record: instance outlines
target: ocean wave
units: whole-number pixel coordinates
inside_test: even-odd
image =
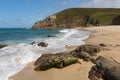
[[[23,69],[27,64],[28,63],[35,60],[43,54],[49,53],[53,53],[53,54],[58,52],[62,52],[66,50],[66,45],[71,46],[76,46],[84,44],[83,40],[89,37],[90,32],[88,31],[83,31],[71,29],[63,29],[65,30],[60,30],[60,34],[57,34],[56,37],[47,38],[41,39],[43,40],[36,39],[36,44],[32,45],[27,43],[22,43],[15,45],[8,46],[4,48],[0,49],[0,80],[8,80],[8,77],[14,74],[15,74]],[[40,42],[43,41],[49,44],[48,47],[41,47],[37,45],[37,41],[38,42]]]

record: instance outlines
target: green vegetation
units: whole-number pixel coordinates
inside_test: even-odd
[[[110,8],[112,9],[109,9],[105,8],[107,9],[92,8],[70,8],[72,9],[67,9],[60,12],[54,15],[58,15],[57,16],[56,22],[63,23],[63,20],[64,22],[67,18],[68,20],[68,22],[71,22],[69,20],[73,19],[74,21],[75,19],[74,20],[75,16],[77,20],[78,17],[80,20],[79,22],[84,22],[82,23],[81,24],[81,25],[86,26],[90,24],[94,25],[98,25],[94,23],[97,21],[98,21],[98,24],[101,25],[110,25],[112,22],[113,18],[114,18],[120,15],[120,9],[114,9]],[[87,18],[89,19],[86,19]],[[77,24],[77,21],[76,22]]]
[[[45,19],[42,21],[40,21],[36,23],[35,24],[32,28],[32,29],[45,28],[69,28],[78,27],[83,26],[81,27],[92,26],[108,25],[120,25],[120,9],[106,8],[69,8],[71,9],[66,9],[51,16],[56,16],[55,17],[55,19],[50,16]]]

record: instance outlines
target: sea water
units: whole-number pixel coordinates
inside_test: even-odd
[[[3,44],[10,45],[1,49],[0,50],[0,80],[8,80],[8,77],[15,74],[23,69],[29,62],[34,61],[43,54],[49,53],[53,53],[53,54],[58,52],[62,52],[66,50],[66,45],[71,46],[78,46],[84,44],[83,40],[89,37],[90,31],[81,30],[69,29],[61,29],[47,30],[43,29],[37,30],[25,29],[14,28],[10,29],[0,29],[0,44]],[[48,43],[48,47],[41,47],[36,44],[40,42],[44,42]],[[56,37],[48,37],[48,35],[52,35]],[[36,42],[36,43],[32,45],[30,43],[32,42]]]

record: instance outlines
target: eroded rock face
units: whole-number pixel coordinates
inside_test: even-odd
[[[100,57],[96,59],[96,65],[92,67],[89,73],[89,76],[90,80],[97,80],[101,79],[106,80],[120,80],[120,64],[114,60],[110,58],[102,57]]]
[[[37,59],[34,65],[36,66],[34,70],[37,71],[42,70],[46,70],[54,67],[55,68],[62,68],[69,65],[77,62],[77,58],[76,58],[71,55],[64,53],[58,53],[56,54],[44,54],[39,58]]]

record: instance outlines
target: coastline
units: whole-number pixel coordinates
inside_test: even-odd
[[[8,78],[11,80],[77,80],[82,79],[82,80],[86,79],[84,80],[89,80],[87,74],[88,76],[88,72],[94,64],[93,64],[90,62],[86,62],[81,59],[78,60],[82,63],[81,64],[77,63],[71,65],[61,69],[57,69],[53,68],[46,71],[34,71],[34,61],[30,63],[28,63],[28,65],[21,71],[14,75]],[[79,46],[68,46],[66,51],[64,52],[68,52],[77,48]]]
[[[88,77],[88,73],[91,68],[94,64],[93,64],[90,62],[85,62],[81,60],[80,59],[81,64],[76,63],[76,64],[71,65],[62,69],[57,69],[53,68],[46,71],[35,72],[34,70],[34,66],[33,64],[34,62],[29,63],[23,70],[16,74],[10,77],[10,80],[69,80],[67,79],[72,80],[80,80],[78,79],[85,80],[89,80]],[[120,53],[119,55],[120,45],[119,47],[120,43],[120,26],[110,26],[108,27],[105,26],[101,27],[92,27],[84,28],[86,30],[96,31],[92,33],[88,39],[84,40],[86,44],[89,44],[98,45],[102,43],[106,45],[104,50],[102,50],[99,54],[98,52],[97,56],[105,56],[114,58],[116,61],[120,62],[120,57],[119,59]],[[78,46],[69,46],[71,47],[67,47],[67,51],[69,51],[76,48]],[[78,29],[80,28],[75,28]]]

